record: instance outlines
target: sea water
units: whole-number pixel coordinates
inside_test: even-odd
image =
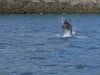
[[[0,15],[0,75],[100,75],[100,15],[92,14],[67,14],[63,15],[55,14],[45,14],[47,15],[42,14],[38,15],[26,14],[27,15],[19,14],[13,14],[9,15]],[[63,32],[62,28],[61,19],[62,15],[66,20],[71,20],[72,27],[75,28],[75,32],[76,34],[74,37],[66,38],[63,37]]]

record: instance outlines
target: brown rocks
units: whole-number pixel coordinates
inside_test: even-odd
[[[100,13],[100,0],[0,0],[0,13]]]

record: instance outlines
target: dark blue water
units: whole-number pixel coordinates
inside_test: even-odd
[[[71,38],[63,38],[62,36],[63,32],[61,28],[61,15],[0,15],[0,75],[100,75],[100,15],[90,14],[74,15],[69,15],[65,14],[67,15],[63,15],[65,19],[70,20],[71,20],[71,23],[75,29],[78,35]]]

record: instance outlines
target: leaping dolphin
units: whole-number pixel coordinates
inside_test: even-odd
[[[73,33],[72,32],[72,26],[67,20],[65,21],[64,22],[62,26],[63,31],[64,29],[64,33],[63,37],[71,37]]]

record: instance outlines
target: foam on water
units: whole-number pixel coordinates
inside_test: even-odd
[[[72,31],[72,36],[69,32],[62,34],[57,33],[59,34],[55,34],[55,37],[62,38],[69,38],[74,37],[80,39],[88,39],[90,37],[83,35],[78,35],[80,34],[76,35],[78,34],[74,31]]]
[[[62,34],[55,34],[56,37],[64,37],[65,38],[75,36],[75,35],[76,34],[74,30],[72,33],[72,35],[69,33],[71,32],[69,32]]]

